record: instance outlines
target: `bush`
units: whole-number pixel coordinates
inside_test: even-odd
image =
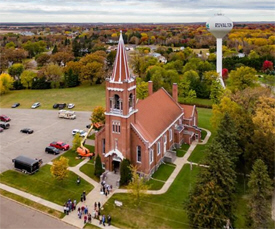
[[[96,157],[95,166],[95,170],[94,175],[98,177],[99,178],[103,172],[102,164],[101,159],[101,157],[99,155],[99,153]]]

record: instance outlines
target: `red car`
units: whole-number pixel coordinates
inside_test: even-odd
[[[1,121],[8,122],[11,120],[8,116],[4,115],[1,115],[0,118]]]
[[[59,141],[60,142],[54,142],[50,143],[50,146],[52,146],[58,149],[64,150],[64,151],[69,149],[70,148],[69,144],[64,143]]]

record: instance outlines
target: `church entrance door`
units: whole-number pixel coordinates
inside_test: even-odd
[[[120,169],[120,161],[121,163],[120,159],[119,159],[115,157],[114,156],[112,163],[114,173],[119,173]]]

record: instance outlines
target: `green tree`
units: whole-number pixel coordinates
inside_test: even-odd
[[[74,87],[78,86],[80,82],[79,81],[78,75],[74,74],[72,69],[70,67],[69,71],[64,73],[64,80],[67,86],[70,87]]]
[[[30,70],[26,70],[24,71],[23,71],[20,78],[21,78],[21,82],[25,88],[26,87],[28,89],[32,87],[33,80],[37,75],[37,74]]]
[[[13,79],[10,75],[6,73],[2,73],[0,76],[0,95],[7,93],[12,87],[13,89],[13,84],[14,80]]]
[[[105,123],[105,110],[102,106],[98,106],[96,107],[95,107],[92,113],[91,118],[91,122],[95,124],[96,123],[106,124]]]
[[[146,183],[144,177],[140,177],[137,171],[137,167],[132,165],[130,165],[131,176],[132,178],[130,182],[127,187],[128,191],[131,193],[133,198],[130,199],[134,200],[134,201],[137,206],[139,206],[142,200],[146,195],[149,187]]]
[[[141,78],[136,78],[136,83],[137,87],[136,90],[137,98],[140,99],[146,99],[144,98],[148,97],[148,82],[143,81]]]
[[[58,49],[56,45],[54,45],[54,47],[52,51],[52,54],[54,54],[58,52]]]
[[[51,172],[52,176],[58,180],[62,181],[63,180],[67,177],[68,177],[69,172],[68,169],[68,159],[62,156],[57,160],[53,161],[53,165],[51,167]]]
[[[19,78],[19,77],[24,70],[24,68],[23,64],[17,63],[13,64],[13,65],[9,67],[8,72],[11,76]]]
[[[28,51],[30,57],[33,57],[40,53],[45,51],[46,49],[46,45],[45,41],[41,41],[43,40],[36,42],[27,41],[27,42],[23,44],[23,48],[27,51]]]
[[[214,80],[212,83],[211,87],[210,98],[213,103],[216,104],[220,103],[220,101],[224,91],[223,87],[222,87],[220,82],[218,80]]]
[[[270,199],[272,192],[272,181],[269,177],[267,171],[267,167],[262,160],[258,159],[254,164],[253,167],[248,184],[249,189],[249,193],[250,193],[248,202],[250,207],[249,216],[248,221],[249,219],[249,225],[253,228],[268,228],[271,220],[271,203]]]
[[[99,154],[97,154],[95,164],[95,168],[94,175],[98,177],[99,178],[102,174],[104,171],[102,167],[101,156],[100,158]]]
[[[89,63],[86,65],[81,69],[81,73],[80,78],[81,82],[90,81],[91,84],[94,84],[101,81],[103,74],[103,65],[100,63],[95,61],[91,63]]]
[[[120,186],[126,185],[130,182],[132,177],[130,167],[130,161],[127,159],[123,159],[120,166]]]
[[[6,44],[5,47],[5,48],[10,49],[14,49],[15,47],[15,46],[14,42],[10,42]]]
[[[236,70],[232,70],[229,75],[229,77],[227,81],[228,85],[228,88],[234,92],[238,90],[243,90],[248,87],[254,87],[258,85],[257,82],[256,70],[254,68],[242,66]]]
[[[80,146],[82,139],[79,133],[76,133],[73,139],[72,145],[73,143],[72,150],[76,151],[75,150]]]

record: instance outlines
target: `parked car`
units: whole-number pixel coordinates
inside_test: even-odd
[[[85,137],[87,134],[88,133],[82,130],[76,129],[75,128],[72,132],[72,134],[73,136],[78,133],[80,133],[78,134],[82,137]]]
[[[1,126],[0,128],[0,132],[3,132],[4,130]]]
[[[58,149],[64,150],[64,151],[69,149],[70,148],[69,144],[64,143],[60,141],[58,142],[54,142],[50,143],[50,146],[52,146]]]
[[[0,127],[4,129],[9,129],[10,125],[9,123],[5,122],[0,122]]]
[[[57,103],[53,105],[53,109],[57,109],[59,105],[59,103],[58,105]]]
[[[0,121],[7,122],[9,122],[11,120],[8,116],[4,115],[1,115],[0,117]]]
[[[66,107],[66,103],[57,103],[53,105],[53,108],[55,109],[59,108],[57,109],[64,109]]]
[[[40,102],[37,102],[33,104],[31,108],[34,109],[40,106]]]
[[[15,108],[21,105],[19,104],[21,103],[15,103],[10,107]]]
[[[45,148],[45,152],[48,153],[54,154],[55,155],[60,153],[59,149],[56,148],[52,146],[49,146]]]
[[[71,103],[68,104],[68,109],[71,109],[75,107],[75,104]]]
[[[25,128],[20,130],[21,133],[32,134],[34,131],[32,129],[28,128]]]

